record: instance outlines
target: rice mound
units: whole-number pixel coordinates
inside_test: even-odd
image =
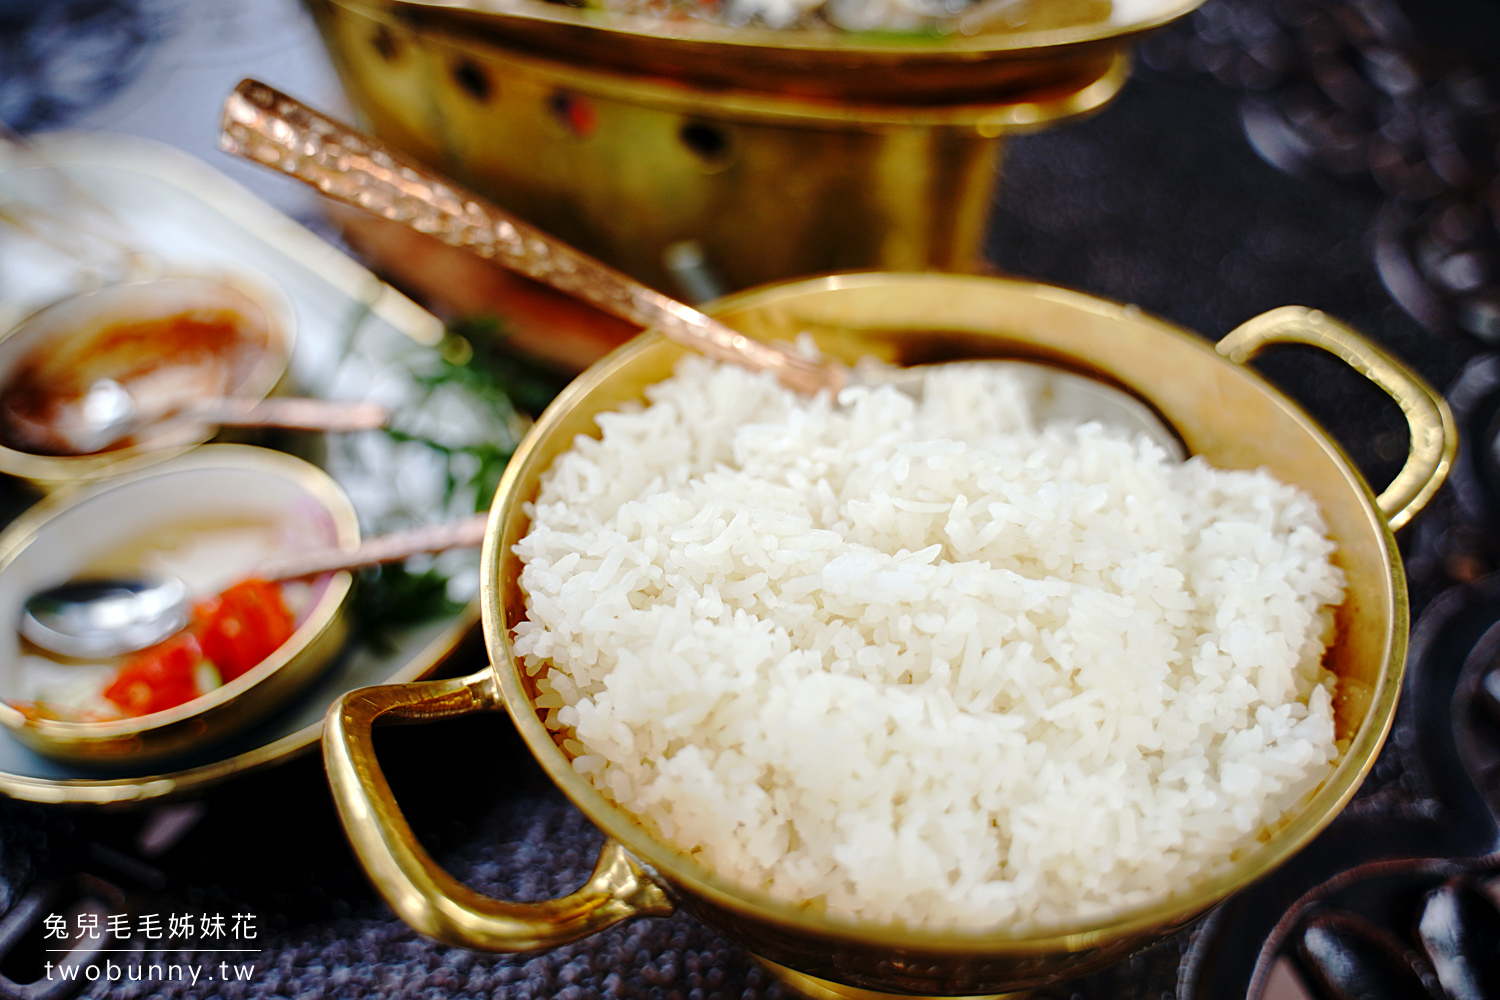
[[[1197,457],[1179,465],[1149,441],[1095,424],[1032,427],[1021,383],[996,366],[947,366],[930,374],[920,403],[893,389],[846,389],[841,404],[798,398],[767,376],[687,357],[672,378],[647,390],[650,405],[598,416],[602,441],[580,436],[546,475],[519,545],[529,617],[515,629],[514,648],[537,683],[547,724],[597,789],[720,875],[786,900],[854,918],[939,927],[1054,924],[1164,898],[1221,868],[1327,777],[1338,754],[1323,646],[1345,583],[1314,501],[1263,471],[1219,471]]]

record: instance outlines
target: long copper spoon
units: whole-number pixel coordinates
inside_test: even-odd
[[[875,376],[812,360],[741,334],[702,312],[658,292],[563,243],[425,167],[403,159],[371,137],[363,135],[256,80],[244,80],[225,101],[220,148],[294,176],[336,200],[408,226],[568,293],[622,319],[657,330],[670,340],[714,358],[773,373],[783,384],[809,395],[826,389],[834,393],[852,380],[893,384],[917,396],[921,391],[920,368],[892,369]],[[1126,393],[1084,376],[1043,365],[1006,361],[1034,386],[1036,418],[1043,423],[1052,418],[1096,419],[1145,433],[1174,457],[1185,457],[1179,440],[1145,404]]]

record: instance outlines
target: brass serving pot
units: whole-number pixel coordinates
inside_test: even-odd
[[[1108,0],[1041,0],[1015,7],[1028,21],[1002,30],[893,31],[773,30],[727,26],[696,18],[665,19],[530,0],[457,4],[443,0],[307,0],[344,87],[370,131],[396,148],[474,188],[536,226],[662,290],[688,289],[679,252],[689,243],[727,289],[797,276],[857,268],[983,270],[982,241],[1006,134],[1037,129],[1099,109],[1117,94],[1128,76],[1130,47],[1143,34],[1193,10],[1202,0],[1166,0],[1137,18],[1114,21]],[[408,264],[379,229],[357,228],[353,234],[398,272]]]
[[[1348,746],[1331,776],[1306,803],[1212,878],[1148,905],[1058,926],[937,931],[854,921],[810,913],[727,881],[655,838],[575,771],[533,706],[534,687],[511,650],[511,629],[525,614],[514,545],[529,527],[523,504],[536,494],[539,478],[577,434],[596,435],[595,414],[642,398],[642,387],[666,377],[682,351],[653,334],[642,335],[584,373],[547,409],[512,459],[493,504],[485,548],[482,605],[492,667],[461,679],[361,689],[331,706],[324,738],[325,760],[346,829],[370,877],[396,911],[420,931],[453,944],[489,950],[525,950],[561,944],[633,916],[663,914],[678,906],[723,929],[799,990],[818,996],[868,996],[870,991],[899,994],[968,995],[1035,987],[1105,966],[1178,930],[1229,894],[1285,861],[1334,819],[1368,772],[1391,724],[1403,669],[1408,627],[1407,589],[1393,532],[1432,496],[1450,465],[1458,441],[1448,406],[1418,376],[1353,331],[1315,311],[1288,306],[1249,321],[1216,345],[1137,310],[1071,291],[1014,280],[929,274],[857,274],[771,286],[723,300],[711,311],[736,328],[765,339],[811,332],[825,351],[848,362],[868,353],[898,363],[1009,356],[1037,358],[1081,370],[1131,390],[1168,420],[1190,451],[1223,468],[1267,468],[1314,494],[1327,520],[1349,585],[1325,663],[1338,678],[1335,708],[1338,737]],[[417,843],[375,761],[370,726],[379,718],[414,721],[498,708],[503,705],[550,778],[610,837],[591,882],[565,899],[518,905],[481,896],[443,873]],[[1339,447],[1299,407],[1242,364],[1263,345],[1292,340],[1330,350],[1394,397],[1409,419],[1413,443],[1406,467],[1378,498]]]

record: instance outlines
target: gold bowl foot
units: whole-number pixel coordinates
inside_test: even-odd
[[[810,1000],[935,1000],[939,999],[900,993],[890,993],[851,986],[815,977],[792,969],[753,954],[756,961],[793,992]],[[1029,995],[1032,991],[1024,990],[1016,992],[996,993],[962,998],[958,1000],[1019,1000]]]

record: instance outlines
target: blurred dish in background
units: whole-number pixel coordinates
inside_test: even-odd
[[[56,336],[21,355],[0,392],[0,430],[8,444],[37,454],[86,454],[122,442],[100,437],[95,428],[113,425],[117,411],[136,408],[163,415],[197,400],[233,395],[258,363],[272,354],[287,354],[271,343],[273,334],[263,312],[251,302],[231,305],[228,301],[201,305],[174,296],[160,307],[142,308],[116,294],[104,296],[117,300],[93,315],[50,324]],[[162,286],[113,286],[88,298],[116,292],[151,294]]]
[[[46,484],[96,478],[162,460],[210,437],[214,429],[199,423],[152,423],[116,441],[98,440],[97,427],[109,423],[120,405],[94,391],[101,381],[111,383],[148,414],[163,416],[191,401],[232,396],[249,401],[261,399],[281,381],[292,353],[294,321],[290,303],[266,281],[248,280],[241,274],[184,277],[109,285],[88,294],[67,297],[40,310],[0,339],[0,470]]]
[[[916,32],[977,34],[981,32],[1038,32],[1133,24],[1160,16],[1177,6],[1172,0],[941,0],[593,0],[577,5],[591,11],[622,15],[636,22],[666,24],[697,19],[731,28],[761,28],[818,31],[830,28],[850,32]],[[505,9],[505,5],[476,0],[468,5],[478,9]]]
[[[347,493],[367,534],[456,519],[485,506],[526,421],[510,403],[510,392],[535,391],[531,407],[542,406],[555,388],[517,370],[495,371],[469,362],[468,354],[490,355],[489,324],[471,323],[472,341],[445,337],[441,323],[341,253],[193,157],[146,140],[108,135],[56,134],[34,140],[48,159],[113,212],[128,238],[169,268],[228,275],[282,290],[296,334],[284,378],[301,393],[330,399],[375,401],[398,415],[388,430],[286,439],[325,468]],[[41,756],[13,739],[0,739],[0,792],[37,801],[122,802],[184,792],[303,751],[318,741],[324,710],[338,694],[366,684],[426,676],[469,635],[477,618],[477,553],[458,551],[411,561],[360,587],[350,608],[353,641],[305,693],[271,717],[208,751],[187,753],[162,765],[83,766]],[[5,325],[81,288],[75,258],[42,242],[7,240],[0,247],[0,309],[9,313]],[[12,164],[0,164],[0,198],[27,186],[13,183]]]
[[[550,60],[716,88],[728,98],[746,93],[779,94],[914,107],[996,100],[1042,86],[1064,89],[1111,61],[1142,32],[1157,28],[1199,7],[1201,0],[999,0],[991,4],[956,2],[952,5],[994,20],[944,28],[791,31],[770,29],[764,23],[718,23],[708,16],[664,17],[650,9],[653,0],[599,0],[578,5],[521,0],[321,0],[310,7],[342,77],[347,44],[360,39],[394,69],[408,69],[410,33],[439,33],[466,54],[495,45]],[[363,38],[331,38],[327,18],[330,4],[362,15],[387,29]],[[485,75],[479,65],[432,64],[432,70],[447,70],[477,99]],[[765,7],[776,0],[711,0],[704,8]],[[867,4],[838,0],[848,8],[875,10],[902,0],[875,0]],[[908,5],[936,12],[949,4],[906,0]],[[819,7],[818,0],[784,0],[787,7]]]

